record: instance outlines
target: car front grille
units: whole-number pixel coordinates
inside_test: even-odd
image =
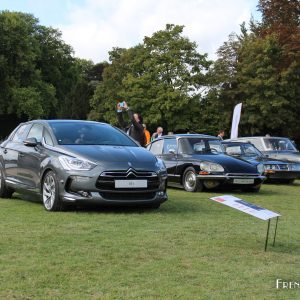
[[[137,171],[133,169],[130,169],[126,171],[106,171],[101,173],[97,180],[96,185],[97,189],[101,190],[101,192],[106,192],[121,193],[123,194],[127,193],[131,194],[133,192],[155,192],[159,189],[160,183],[159,177],[155,172],[147,171]],[[143,180],[147,180],[147,188],[115,188],[115,180],[130,180],[128,179]]]
[[[261,176],[257,173],[227,173],[226,175],[231,177],[231,176],[235,177],[233,176],[241,177],[245,177],[245,178],[250,176],[253,177],[257,177]]]
[[[285,171],[289,170],[288,165],[286,164],[281,164],[283,165],[279,164],[277,166],[279,170],[284,170]]]
[[[129,201],[127,200],[137,201],[142,200],[140,201],[146,200],[150,200],[156,197],[156,192],[142,192],[128,193],[124,193],[104,192],[99,192],[100,196],[104,198],[104,199],[118,201]]]

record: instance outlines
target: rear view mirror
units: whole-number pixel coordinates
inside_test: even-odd
[[[23,143],[24,145],[30,147],[34,147],[38,145],[39,143],[36,138],[32,137],[31,138],[27,138]]]
[[[174,154],[175,156],[176,152],[175,149],[171,149],[173,148],[169,149],[169,154]]]

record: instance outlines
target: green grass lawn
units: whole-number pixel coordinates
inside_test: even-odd
[[[277,239],[275,247],[269,246],[268,251],[264,253],[264,246],[267,223],[221,204],[213,202],[209,198],[223,193],[188,193],[181,190],[169,189],[169,200],[158,210],[92,209],[55,213],[46,212],[41,204],[15,198],[0,200],[0,267],[0,299],[243,299],[300,299],[300,289],[286,290],[276,290],[275,284],[276,278],[287,280],[300,281],[300,220],[299,216],[300,200],[300,181],[293,185],[264,185],[259,194],[243,193],[230,193],[246,200],[282,214],[279,221]],[[270,242],[273,235],[275,220],[272,221]]]

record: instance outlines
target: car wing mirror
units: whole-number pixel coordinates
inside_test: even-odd
[[[36,138],[32,137],[31,138],[27,138],[23,143],[24,145],[30,147],[34,147],[38,145],[39,144],[40,144],[37,140]]]
[[[175,155],[176,154],[176,150],[172,148],[170,149],[169,150],[169,154],[171,154]]]

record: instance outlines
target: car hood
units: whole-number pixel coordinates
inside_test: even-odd
[[[263,153],[269,156],[269,157],[273,159],[275,157],[280,160],[282,161],[295,162],[300,163],[300,152],[288,151],[266,151]]]
[[[238,158],[233,157],[223,154],[216,154],[212,153],[210,154],[195,154],[191,157],[196,160],[203,161],[207,161],[215,163],[222,165],[227,173],[258,173],[257,170],[256,166],[249,162]]]
[[[267,164],[287,164],[287,162],[276,159],[271,159],[267,157],[263,156],[259,157],[260,156],[255,157],[243,156],[239,156],[235,158],[237,158],[245,160],[252,163],[256,165],[260,163]]]
[[[141,166],[141,165],[145,167],[153,166],[157,160],[153,154],[147,150],[141,147],[118,146],[98,145],[65,145],[60,147],[72,155],[82,157],[97,163],[115,163],[130,162],[135,169]]]

